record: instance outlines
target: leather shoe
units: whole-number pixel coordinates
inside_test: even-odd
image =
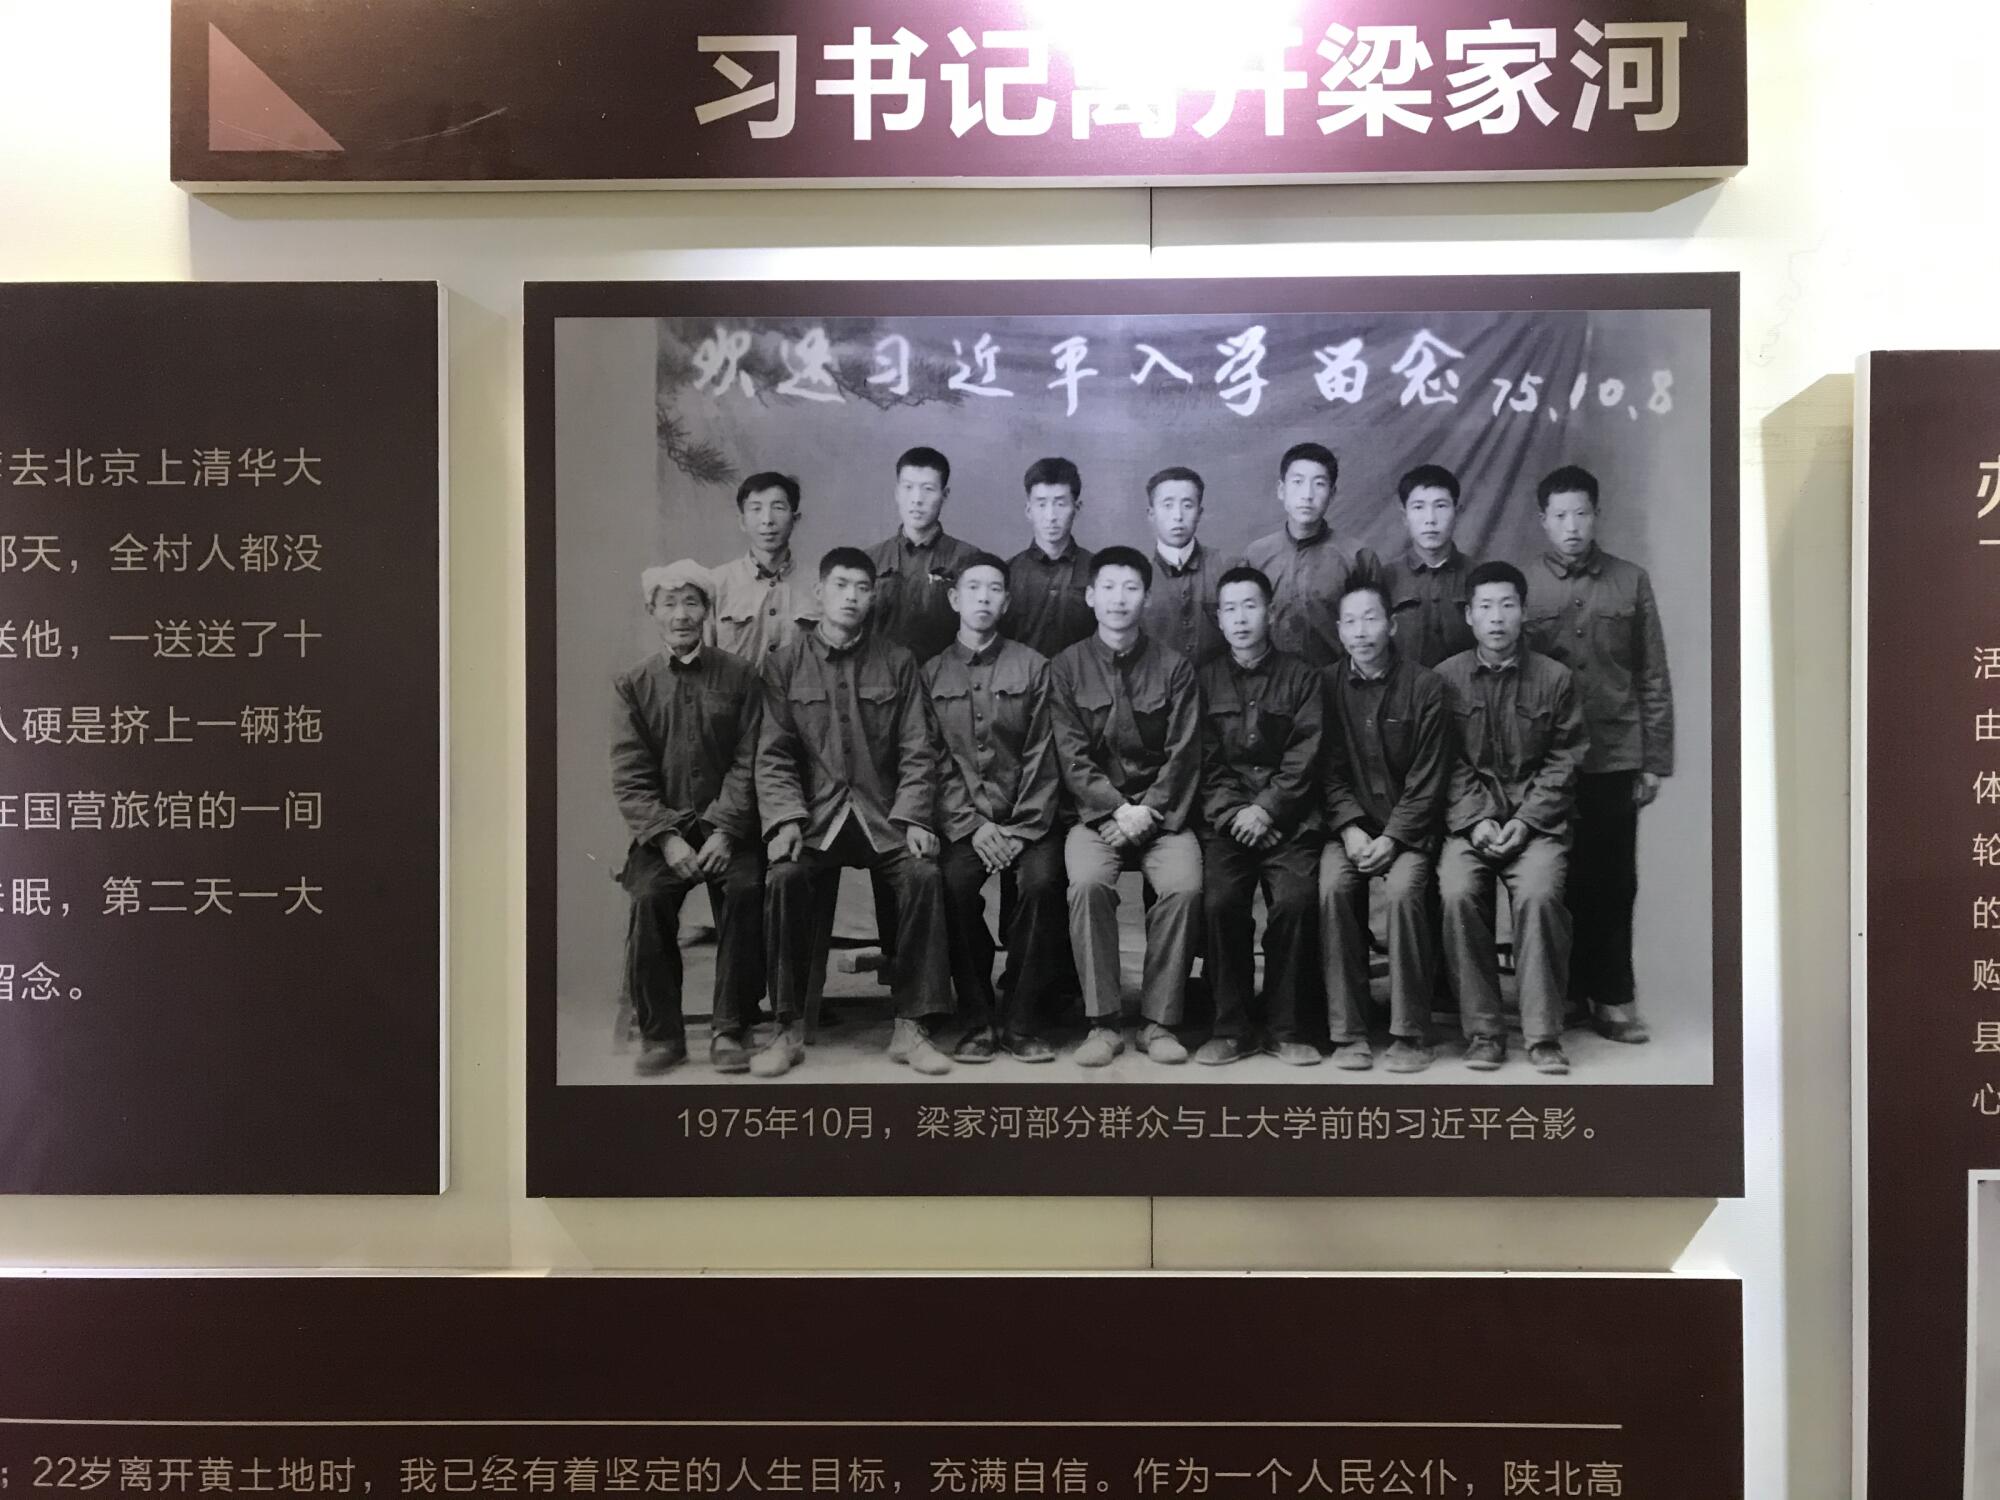
[[[1506,1043],[1502,1037],[1491,1035],[1478,1035],[1469,1039],[1464,1057],[1465,1065],[1470,1069],[1478,1071],[1494,1071],[1504,1064]]]
[[[1195,1063],[1206,1066],[1221,1066],[1237,1062],[1253,1054],[1253,1049],[1241,1039],[1236,1037],[1214,1036],[1202,1044],[1192,1057]]]
[[[951,1055],[953,1060],[960,1063],[980,1064],[992,1061],[1000,1050],[1000,1038],[992,1028],[981,1028],[967,1032],[954,1047]]]
[[[1002,1045],[1007,1054],[1018,1061],[1026,1063],[1051,1063],[1057,1055],[1054,1047],[1040,1036],[1025,1034],[1009,1034],[1003,1038]]]
[[[1591,1026],[1599,1035],[1614,1042],[1631,1045],[1645,1044],[1650,1041],[1650,1032],[1645,1022],[1639,1018],[1634,1005],[1610,1006],[1597,1007],[1591,1018]]]

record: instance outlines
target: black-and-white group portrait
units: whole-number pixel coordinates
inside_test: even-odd
[[[1715,1035],[1710,315],[1701,309],[1242,312],[997,313],[559,318],[554,339],[557,1080],[563,1084],[861,1082],[1708,1083]]]

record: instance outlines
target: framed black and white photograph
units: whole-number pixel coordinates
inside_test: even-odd
[[[1731,276],[999,283],[537,284],[528,291],[530,1190],[541,1195],[1107,1192],[1733,1194],[1741,1176],[1735,279]]]

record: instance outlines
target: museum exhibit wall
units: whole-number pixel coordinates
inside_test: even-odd
[[[2000,42],[2000,13],[1944,0],[1918,0],[1897,10],[1899,46],[1884,52],[1879,13],[1855,0],[1768,0],[1751,11],[1751,166],[1732,181],[1232,189],[253,196],[190,200],[166,176],[166,7],[155,0],[0,1],[9,83],[0,93],[0,279],[437,279],[449,290],[451,449],[451,1189],[439,1199],[14,1199],[0,1204],[0,1263],[16,1267],[449,1267],[510,1269],[1227,1268],[1707,1269],[1744,1278],[1749,1494],[1800,1499],[1845,1493],[1848,1445],[1847,594],[1851,368],[1862,350],[2000,344],[2000,306],[1989,290],[1997,180],[1983,61]],[[537,1202],[523,1197],[523,731],[521,283],[581,279],[1269,276],[1672,271],[1742,272],[1744,953],[1746,1195],[1739,1201],[769,1200]]]

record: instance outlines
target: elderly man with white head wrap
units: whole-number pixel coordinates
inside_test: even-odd
[[[682,1011],[683,968],[678,942],[678,915],[688,892],[706,883],[716,918],[718,953],[714,988],[711,1060],[722,1073],[747,1071],[751,1029],[763,988],[763,855],[752,776],[761,714],[760,678],[751,666],[702,640],[716,591],[713,574],[689,559],[644,569],[640,579],[645,604],[658,632],[662,649],[616,679],[611,763],[613,791],[632,838],[618,878],[632,899],[626,950],[626,984],[642,1038],[641,1074],[660,1074],[688,1057]]]

